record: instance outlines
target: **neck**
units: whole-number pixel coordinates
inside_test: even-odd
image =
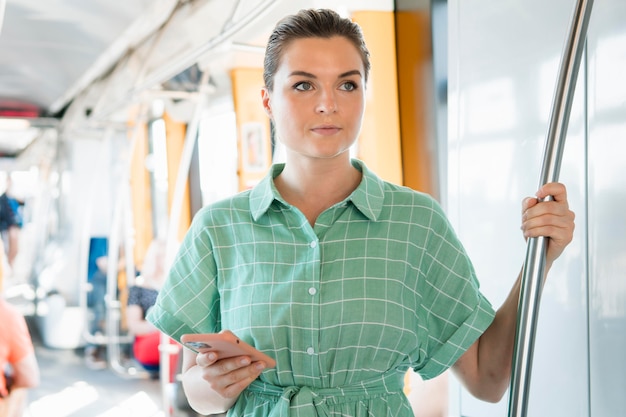
[[[361,172],[352,166],[348,158],[343,161],[320,160],[310,164],[286,163],[284,170],[275,179],[275,184],[282,197],[290,204],[302,211],[312,225],[319,214],[333,205],[349,196],[359,184],[361,179]]]

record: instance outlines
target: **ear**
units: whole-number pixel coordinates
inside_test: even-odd
[[[263,107],[265,111],[265,112],[270,119],[272,119],[271,100],[270,94],[269,90],[265,87],[264,86],[261,90],[262,102]]]

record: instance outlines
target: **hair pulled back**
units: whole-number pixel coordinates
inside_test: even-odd
[[[280,64],[284,49],[294,40],[308,38],[329,38],[337,36],[344,37],[354,44],[361,56],[364,68],[364,81],[367,82],[370,66],[369,52],[365,43],[362,31],[359,25],[346,18],[342,18],[338,13],[329,9],[303,9],[297,13],[286,17],[279,21],[270,36],[267,44],[264,62],[264,80],[265,86],[269,91],[273,91],[273,84],[274,76]]]

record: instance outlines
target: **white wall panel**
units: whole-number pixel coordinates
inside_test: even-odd
[[[506,2],[496,0],[454,1],[449,2],[450,19],[449,116],[449,213],[474,262],[485,293],[497,308],[504,300],[524,260],[526,245],[519,230],[521,201],[524,196],[534,194],[539,184],[544,145],[560,60],[575,3],[569,0]],[[568,131],[560,178],[568,187],[570,203],[577,214],[577,227],[574,241],[553,267],[542,298],[534,356],[529,416],[589,416],[589,370],[586,241],[586,196],[585,70],[581,68]],[[461,388],[456,408],[458,415],[470,417],[506,416],[508,393],[500,403],[493,405],[478,401]]]
[[[626,200],[626,4],[623,0],[595,1],[593,18],[596,24],[590,27],[588,40],[589,50],[589,94],[588,98],[589,114],[589,222],[590,354],[590,417],[626,416]]]

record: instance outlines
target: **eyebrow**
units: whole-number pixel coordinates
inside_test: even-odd
[[[302,76],[311,78],[316,79],[317,77],[313,74],[305,71],[297,70],[290,73],[290,76]],[[362,77],[361,72],[358,70],[350,70],[339,75],[338,78],[343,78],[355,75],[360,76]]]

